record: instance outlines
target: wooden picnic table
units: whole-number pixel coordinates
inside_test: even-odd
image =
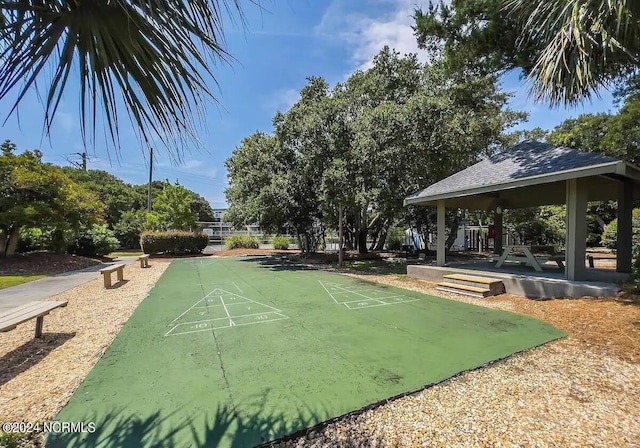
[[[500,268],[507,261],[513,261],[523,263],[531,267],[538,272],[543,272],[541,264],[547,261],[555,261],[560,268],[564,268],[564,256],[557,254],[555,246],[545,245],[507,245],[504,249],[502,254],[498,259],[496,263],[496,268]],[[540,255],[541,251],[544,254]]]

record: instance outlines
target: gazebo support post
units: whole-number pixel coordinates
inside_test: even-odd
[[[446,262],[446,255],[445,251],[446,247],[446,242],[445,209],[445,200],[437,200],[437,247],[436,266],[444,266]]]
[[[617,272],[630,273],[632,268],[632,235],[633,231],[632,224],[633,198],[633,183],[627,179],[621,182],[619,189],[617,212],[617,235],[616,268]]]
[[[503,224],[503,220],[502,209],[500,214],[494,210],[494,248],[493,253],[501,256],[503,249],[502,244]]]
[[[587,232],[586,217],[588,187],[585,178],[571,179],[566,181],[566,195],[567,215],[566,238],[566,259],[565,278],[569,280],[584,280],[586,275],[585,261]]]

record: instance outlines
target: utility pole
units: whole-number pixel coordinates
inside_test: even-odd
[[[154,148],[150,147],[150,159],[149,172],[148,193],[148,212],[151,213],[152,209],[152,181],[153,159],[153,149]]]
[[[73,166],[84,171],[87,171],[87,165],[88,157],[86,151],[82,153],[74,153],[66,156],[66,160]],[[81,161],[74,160],[76,156],[80,156],[81,157]]]

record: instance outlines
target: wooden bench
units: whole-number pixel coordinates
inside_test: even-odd
[[[16,328],[16,326],[32,319],[36,318],[35,338],[42,338],[43,317],[55,308],[67,306],[67,301],[33,301],[0,314],[0,332],[6,332]]]
[[[143,268],[148,268],[149,266],[149,259],[150,255],[149,254],[145,254],[140,256],[139,256],[137,260],[140,262],[140,267]]]
[[[547,257],[548,261],[555,261],[559,268],[564,269],[565,267],[564,263],[565,259],[565,255],[559,254],[557,255],[552,255]]]
[[[125,264],[116,264],[99,270],[99,272],[103,275],[104,283],[105,288],[111,288],[111,275],[114,271],[117,272],[117,277],[118,281],[124,281],[123,272]]]

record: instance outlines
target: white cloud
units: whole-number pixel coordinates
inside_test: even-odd
[[[283,89],[277,91],[268,98],[265,104],[268,109],[273,110],[278,110],[283,112],[289,109],[299,100],[300,94],[298,90],[293,88],[289,88]]]
[[[207,195],[206,198],[207,200],[210,204],[212,208],[228,208],[228,205],[224,193],[216,193],[218,194],[211,195]]]
[[[72,132],[77,126],[77,119],[73,117],[71,113],[65,112],[60,112],[60,111],[56,113],[56,120],[58,125],[67,133]]]
[[[329,35],[334,35],[345,41],[350,51],[353,64],[355,69],[365,69],[369,68],[375,55],[386,45],[396,50],[401,54],[416,53],[422,61],[427,60],[426,52],[418,48],[417,41],[412,28],[415,22],[413,17],[415,9],[421,7],[413,0],[379,0],[374,3],[378,8],[372,8],[372,12],[368,14],[356,11],[349,12],[350,4],[345,0],[335,0],[326,11],[316,30],[318,34]]]
[[[202,161],[193,159],[189,159],[191,160],[185,160],[182,164],[183,167],[188,170],[195,170],[203,166],[204,164]]]

